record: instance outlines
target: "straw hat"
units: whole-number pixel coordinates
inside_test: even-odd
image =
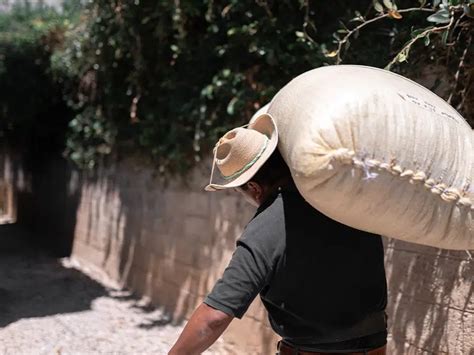
[[[213,191],[237,187],[243,185],[251,179],[272,154],[277,146],[278,140],[278,133],[277,128],[273,119],[270,115],[265,113],[260,115],[247,126],[236,128],[228,132],[222,137],[218,141],[214,149],[214,156],[210,180],[209,184],[205,188],[206,191]],[[216,165],[221,175],[214,178],[214,168]]]

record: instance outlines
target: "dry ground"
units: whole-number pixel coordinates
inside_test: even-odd
[[[17,228],[0,226],[0,354],[26,355],[31,354],[51,355],[68,354],[166,354],[182,329],[182,325],[173,325],[160,310],[149,306],[129,293],[93,279],[75,268],[75,264],[67,259],[58,260],[24,243]],[[231,354],[234,352],[222,342],[217,342],[206,354]]]

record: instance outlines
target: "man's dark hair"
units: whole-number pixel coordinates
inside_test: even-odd
[[[262,186],[272,186],[291,177],[291,174],[289,169],[277,147],[272,154],[253,177],[249,180],[255,182]]]

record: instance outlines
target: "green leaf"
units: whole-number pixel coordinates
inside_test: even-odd
[[[450,21],[450,14],[449,12],[445,7],[434,14],[429,16],[427,19],[427,21],[432,22],[438,24],[442,24],[449,23]]]
[[[474,0],[470,0],[473,2],[469,5],[466,5],[468,4],[463,5],[464,14],[469,17],[472,18],[474,18]]]
[[[227,106],[227,113],[230,115],[234,115],[235,111],[235,106],[238,101],[238,99],[239,98],[235,97],[231,99]]]
[[[428,35],[424,37],[424,45],[427,46],[430,44],[430,39],[429,35]]]
[[[348,39],[345,43],[344,48],[345,52],[346,51],[349,49],[350,45],[350,41]]]
[[[234,28],[230,28],[227,32],[227,35],[230,36],[234,35],[238,30],[237,28],[233,27]]]
[[[222,74],[222,75],[224,78],[228,78],[230,76],[231,72],[231,70],[226,68],[227,69],[223,69]]]
[[[397,56],[397,61],[400,62],[405,62],[407,59],[407,54],[403,52],[400,52]]]
[[[446,45],[448,40],[449,32],[450,31],[446,30],[442,33],[442,42],[445,46]]]
[[[366,20],[361,16],[357,16],[359,17],[355,17],[348,21],[351,22],[363,22]]]
[[[374,0],[373,3],[374,8],[377,12],[382,13],[384,12],[384,9],[382,5],[376,0]]]
[[[388,0],[383,0],[383,3],[387,9],[391,10],[394,9],[392,1]]]

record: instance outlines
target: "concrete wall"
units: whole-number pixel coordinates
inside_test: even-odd
[[[443,250],[392,240],[386,242],[385,262],[389,289],[389,297],[388,312],[390,327],[389,354],[445,354],[474,354],[474,261],[465,251],[453,251]]]
[[[50,234],[58,230],[47,226],[55,221],[68,221],[69,228],[60,228],[60,237],[73,239],[72,256],[96,275],[107,277],[150,298],[155,305],[163,307],[173,323],[187,318],[211,288],[230,260],[236,240],[254,210],[232,193],[206,193],[201,190],[208,178],[208,166],[193,172],[186,181],[161,182],[152,171],[129,160],[100,169],[94,176],[79,175],[75,172],[66,173],[54,163],[33,174],[33,191],[28,193],[42,198],[29,199],[41,210],[42,224]],[[389,302],[388,311],[390,327],[389,354],[474,354],[474,304],[473,289],[474,263],[465,252],[440,250],[386,239],[386,267],[389,286]],[[272,354],[277,339],[269,327],[264,310],[258,298],[242,321],[234,321],[224,335],[226,341],[237,345],[241,354]],[[68,217],[74,211],[74,218]]]
[[[16,206],[15,204],[16,200],[14,194],[14,178],[13,173],[12,160],[9,155],[4,153],[2,154],[0,149],[0,224],[6,224],[15,222],[16,218]]]
[[[15,221],[31,230],[35,236],[33,242],[46,246],[51,253],[56,256],[66,256],[71,254],[76,217],[78,210],[79,193],[82,193],[79,173],[73,170],[68,162],[59,156],[51,157],[40,161],[36,159],[27,158],[19,154],[15,154],[10,151],[0,149],[0,181],[4,181],[11,189],[12,203],[11,222]]]
[[[209,291],[229,262],[235,246],[235,241],[255,211],[236,195],[230,193],[214,194],[204,192],[203,187],[207,178],[207,169],[201,172],[196,169],[187,182],[179,181],[164,183],[155,178],[151,170],[142,168],[129,161],[111,168],[101,170],[97,176],[84,179],[77,212],[73,250],[73,257],[97,272],[104,272],[120,284],[130,287],[138,293],[149,297],[153,303],[164,308],[172,321],[178,322],[188,317]],[[234,321],[224,338],[229,342],[238,344],[249,353],[273,353],[276,339],[268,324],[265,313],[260,303],[255,301],[244,320]]]

